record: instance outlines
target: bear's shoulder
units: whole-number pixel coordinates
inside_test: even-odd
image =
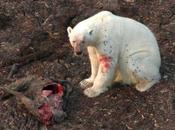
[[[112,17],[115,15],[109,11],[102,11],[98,13],[91,17],[97,19],[99,18],[103,18]]]
[[[101,16],[106,15],[113,15],[113,13],[109,11],[100,11],[100,12],[95,15],[97,15]]]
[[[102,11],[98,13],[80,22],[76,25],[74,29],[78,29],[76,28],[80,29],[81,27],[81,29],[86,28],[90,28],[92,26],[96,26],[95,22],[96,23],[100,24],[102,22],[100,22],[102,19],[105,20],[103,19],[107,20],[107,18],[113,16],[111,15],[115,15],[113,14],[109,11]]]

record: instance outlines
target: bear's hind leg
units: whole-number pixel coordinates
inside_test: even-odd
[[[95,79],[97,75],[99,67],[99,63],[97,57],[96,49],[93,47],[87,47],[88,52],[91,66],[91,76],[89,78],[85,79],[80,82],[80,87],[84,89],[87,88],[92,87]]]
[[[123,81],[122,78],[121,72],[118,70],[116,72],[114,81],[118,83],[121,83]]]
[[[142,60],[135,59],[137,60],[132,59],[132,63],[130,60],[129,67],[131,71],[132,77],[135,77],[135,86],[138,91],[143,92],[147,90],[152,87],[155,83],[157,83],[160,79],[159,67],[155,65],[154,64],[153,60],[148,59],[150,58],[144,59],[144,56]]]

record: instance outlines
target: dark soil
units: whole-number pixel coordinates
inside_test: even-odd
[[[36,75],[40,77],[52,79],[64,79],[70,81],[74,89],[70,99],[68,117],[61,123],[47,128],[50,130],[110,130],[175,130],[175,4],[174,0],[135,0],[135,2],[127,2],[120,0],[64,0],[1,0],[0,3],[0,85],[8,84],[16,80],[29,75]],[[143,93],[138,92],[131,86],[114,85],[112,89],[96,98],[89,98],[83,95],[82,91],[78,86],[79,82],[90,75],[90,70],[89,61],[86,53],[81,57],[77,57],[73,55],[72,49],[69,43],[66,30],[67,26],[73,26],[78,22],[100,11],[101,10],[109,10],[116,14],[133,18],[147,25],[155,34],[159,44],[162,60],[161,73],[162,77],[161,81],[148,91]],[[0,103],[0,130],[33,130],[44,129],[42,125],[31,115],[24,110],[21,106],[17,104],[16,100],[12,97],[10,99]]]

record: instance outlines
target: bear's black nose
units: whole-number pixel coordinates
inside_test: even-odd
[[[75,52],[76,55],[81,55],[82,53],[82,51],[78,52]]]

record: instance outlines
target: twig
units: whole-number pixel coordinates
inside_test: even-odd
[[[42,26],[45,26],[49,20],[51,20],[53,17],[53,15],[50,15],[50,16],[46,18],[44,22],[43,21]]]
[[[164,64],[168,65],[175,66],[175,63],[168,63],[164,62]]]
[[[122,124],[126,126],[128,130],[131,130],[134,129],[127,124],[122,121]]]
[[[13,59],[10,60],[4,64],[2,64],[2,67],[9,65],[11,65],[15,63],[18,63],[20,65],[18,66],[23,66],[37,60],[40,60],[44,58],[48,57],[54,53],[53,51],[38,51],[40,52],[36,52],[22,57],[21,58]]]
[[[141,115],[142,119],[146,118],[144,116],[139,109],[136,108],[137,112]]]
[[[10,79],[18,70],[19,66],[20,65],[16,63],[14,64],[13,64],[11,69],[8,75],[7,79]]]

